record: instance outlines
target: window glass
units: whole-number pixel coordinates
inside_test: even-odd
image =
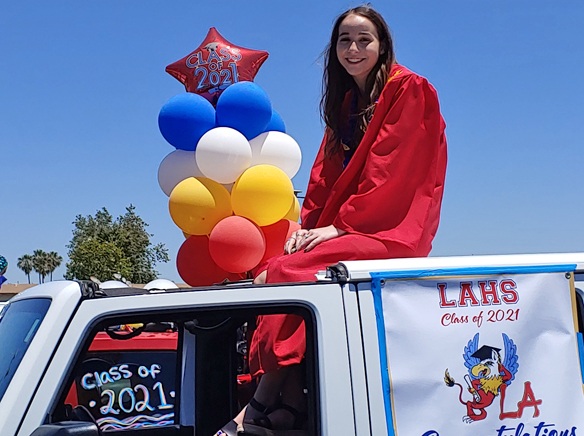
[[[109,334],[101,332],[96,335],[88,351],[76,368],[74,382],[67,398],[66,403],[89,412],[102,431],[114,431],[166,427],[175,425],[175,411],[177,356],[177,341],[178,333],[170,328],[166,331],[150,332],[144,331],[138,336],[127,339],[121,339],[132,332],[133,327],[125,326],[108,327]]]
[[[29,299],[13,302],[5,306],[0,314],[0,343],[2,347],[2,351],[0,354],[0,400],[1,400],[28,348],[44,318],[51,303],[51,299]]]

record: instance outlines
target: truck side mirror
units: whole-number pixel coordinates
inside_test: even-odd
[[[95,423],[72,421],[65,421],[63,422],[42,425],[35,430],[30,436],[99,436],[99,431]]]

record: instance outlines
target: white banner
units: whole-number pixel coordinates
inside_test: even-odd
[[[380,281],[384,331],[387,350],[393,431],[399,436],[568,436],[584,435],[584,397],[577,336],[575,330],[575,312],[572,282],[564,272],[457,277]]]

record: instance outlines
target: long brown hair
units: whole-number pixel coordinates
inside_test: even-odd
[[[347,92],[355,87],[355,82],[340,63],[337,54],[336,48],[339,35],[339,28],[342,21],[348,16],[353,14],[361,16],[370,20],[376,28],[380,44],[380,52],[378,61],[367,77],[365,88],[365,107],[360,113],[356,124],[355,135],[352,142],[357,145],[363,136],[371,117],[380,94],[387,81],[390,69],[395,60],[393,43],[388,26],[382,16],[368,4],[348,9],[336,19],[332,32],[330,41],[324,52],[325,68],[323,76],[322,93],[320,108],[322,118],[329,131],[329,140],[325,147],[325,153],[329,156],[338,152],[342,149],[341,141],[343,124],[347,121],[342,119],[341,108]]]

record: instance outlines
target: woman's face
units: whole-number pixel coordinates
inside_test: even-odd
[[[336,47],[336,52],[340,63],[353,78],[361,91],[364,91],[367,76],[376,64],[379,58],[380,50],[380,44],[377,30],[374,24],[368,19],[359,15],[351,14],[346,17],[341,23],[339,27],[339,35]]]

